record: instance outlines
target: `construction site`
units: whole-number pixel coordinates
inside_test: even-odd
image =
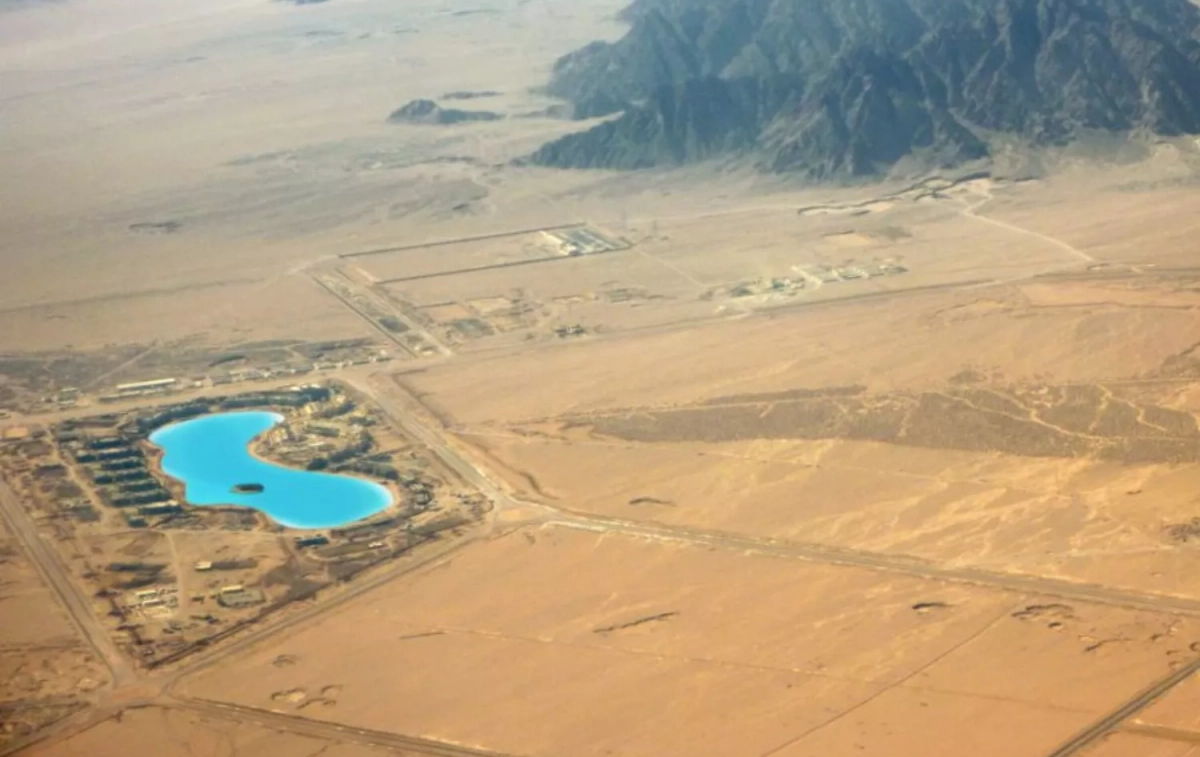
[[[238,345],[234,348],[182,344],[161,352],[135,348],[82,354],[53,352],[16,357],[0,355],[0,419],[16,414],[39,415],[77,411],[88,407],[169,402],[172,397],[249,383],[281,385],[298,380],[327,377],[347,369],[367,367],[407,356],[367,337],[316,342],[285,340]]]
[[[476,525],[487,510],[485,498],[468,488],[421,446],[389,424],[385,416],[339,383],[325,383],[230,395],[214,395],[152,409],[81,417],[30,430],[0,443],[0,473],[90,597],[90,604],[121,651],[149,669],[170,663],[263,621],[278,612],[436,540],[453,539]],[[162,452],[147,439],[154,430],[185,419],[250,408],[281,413],[283,421],[254,443],[254,454],[290,467],[362,476],[380,482],[393,493],[394,507],[362,521],[320,531],[292,531],[276,524],[264,513],[236,506],[193,506],[186,500],[181,483],[163,473],[157,462]]]

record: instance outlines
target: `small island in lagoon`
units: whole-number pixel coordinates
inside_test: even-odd
[[[160,427],[150,435],[149,441],[163,449],[162,472],[184,483],[184,500],[193,505],[245,506],[264,512],[277,523],[287,528],[306,529],[337,527],[379,513],[393,504],[393,496],[386,487],[369,480],[332,472],[314,472],[285,467],[259,458],[251,453],[251,447],[257,438],[284,421],[284,416],[274,412],[243,411],[216,413],[194,417]]]

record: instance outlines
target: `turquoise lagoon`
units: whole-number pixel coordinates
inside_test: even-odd
[[[231,412],[204,416],[166,426],[152,433],[149,441],[163,449],[162,467],[165,473],[184,483],[186,502],[195,505],[237,505],[260,510],[282,525],[302,529],[331,528],[360,520],[385,509],[392,504],[391,492],[377,483],[349,476],[292,469],[257,459],[249,453],[249,445],[252,440],[283,420],[282,415],[266,412]],[[262,484],[262,492],[238,493],[233,489],[240,484]]]

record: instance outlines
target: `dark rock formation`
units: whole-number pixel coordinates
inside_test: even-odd
[[[173,220],[169,220],[160,222],[141,222],[132,224],[128,227],[133,233],[152,234],[172,234],[177,232],[184,227],[181,221]]]
[[[503,118],[500,114],[488,111],[472,111],[456,109],[443,108],[433,101],[425,98],[412,101],[389,115],[388,122],[399,123],[433,125],[449,125],[463,122],[494,121]]]
[[[442,95],[442,99],[449,100],[465,100],[485,98],[499,96],[501,92],[493,90],[459,90],[446,93]]]
[[[1036,144],[1064,143],[1089,130],[1127,132],[1138,129],[1164,135],[1200,132],[1200,10],[1186,0],[725,0],[637,0],[622,14],[632,27],[619,42],[591,44],[558,60],[547,91],[573,102],[577,118],[621,114],[597,127],[550,142],[532,156],[534,162],[553,166],[634,168],[682,163],[734,151],[753,154],[764,169],[801,172],[816,179],[869,175],[885,171],[902,157],[915,154],[947,166],[987,155],[989,136],[1002,133]]]

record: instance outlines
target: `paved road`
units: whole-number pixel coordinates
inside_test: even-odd
[[[545,524],[600,533],[618,533],[665,542],[675,542],[882,571],[928,579],[974,584],[1007,591],[1141,610],[1200,616],[1200,601],[1047,578],[994,572],[968,567],[945,567],[906,557],[682,528],[558,511]],[[523,505],[490,479],[485,471],[471,461],[440,432],[420,424],[411,412],[416,401],[405,393],[390,376],[378,377],[357,388],[371,396],[398,425],[428,446],[446,464],[493,499],[496,509]],[[1189,677],[1200,671],[1200,657],[1161,678],[1055,750],[1047,757],[1074,757]],[[541,507],[542,512],[556,512],[549,508]]]
[[[174,709],[188,710],[204,715],[234,720],[240,723],[253,723],[274,729],[340,742],[353,742],[371,746],[398,749],[428,757],[514,757],[506,754],[418,737],[407,736],[278,713],[267,710],[202,699],[191,699],[166,705]]]
[[[1197,658],[1152,684],[1054,750],[1048,757],[1072,757],[1083,752],[1104,736],[1118,728],[1124,721],[1133,716],[1188,678],[1200,671],[1200,658]],[[1171,734],[1181,733],[1173,729],[1136,726],[1124,729],[1160,738],[1171,738]]]
[[[338,300],[371,328],[402,349],[413,358],[421,358],[398,335],[385,328],[350,298],[343,295],[319,273],[309,273],[313,281]],[[396,309],[386,308],[414,333],[419,335],[443,357],[454,354],[449,348],[425,328]],[[339,278],[349,287],[355,287],[365,298],[370,296],[360,291],[362,288],[342,272],[324,272],[324,275]]]
[[[398,386],[390,376],[375,376],[365,382],[349,382],[368,395],[406,432],[423,443],[449,467],[492,499],[497,511],[508,507],[535,508],[541,511],[546,524],[601,533],[617,533],[660,541],[676,542],[832,564],[851,566],[930,579],[981,585],[1003,590],[1143,610],[1200,616],[1200,600],[1079,583],[1064,580],[991,571],[976,568],[939,566],[916,558],[748,536],[731,533],[631,521],[558,509],[519,501],[492,480],[484,470],[466,457],[458,447],[448,442],[440,431],[421,424],[413,415],[415,400]]]
[[[118,687],[136,680],[136,675],[128,661],[120,652],[94,610],[91,601],[72,580],[71,571],[55,547],[46,543],[14,491],[0,478],[0,516],[9,531],[20,544],[40,575],[65,608],[84,639],[109,668],[112,687]]]
[[[665,542],[677,542],[830,564],[851,566],[935,580],[960,582],[1029,595],[1039,595],[1132,609],[1187,615],[1200,615],[1200,601],[1047,578],[994,572],[970,567],[945,567],[906,557],[682,528],[559,511],[545,520],[545,524],[600,533],[618,533]],[[405,393],[389,375],[357,387],[371,396],[398,425],[428,446],[446,464],[493,499],[497,510],[522,504],[489,478],[485,471],[469,460],[438,431],[420,424],[411,412],[416,401]],[[1200,672],[1200,657],[1158,680],[1055,750],[1047,757],[1074,757],[1189,677]],[[542,512],[554,513],[550,508],[541,507]]]
[[[377,374],[361,381],[356,377],[345,379],[347,383],[372,399],[403,432],[423,444],[445,465],[491,500],[497,511],[505,507],[530,506],[552,512],[549,508],[518,502],[485,472],[448,441],[443,431],[430,428],[417,420],[415,413],[419,412],[432,415],[398,385],[390,374]]]
[[[958,568],[941,566],[911,557],[853,550],[822,545],[772,540],[734,534],[626,521],[589,515],[554,518],[545,521],[551,525],[601,533],[617,533],[666,542],[674,542],[830,564],[856,567],[929,579],[979,585],[1001,590],[1141,610],[1200,616],[1200,600],[1119,589],[1064,580],[990,571],[967,567]]]

